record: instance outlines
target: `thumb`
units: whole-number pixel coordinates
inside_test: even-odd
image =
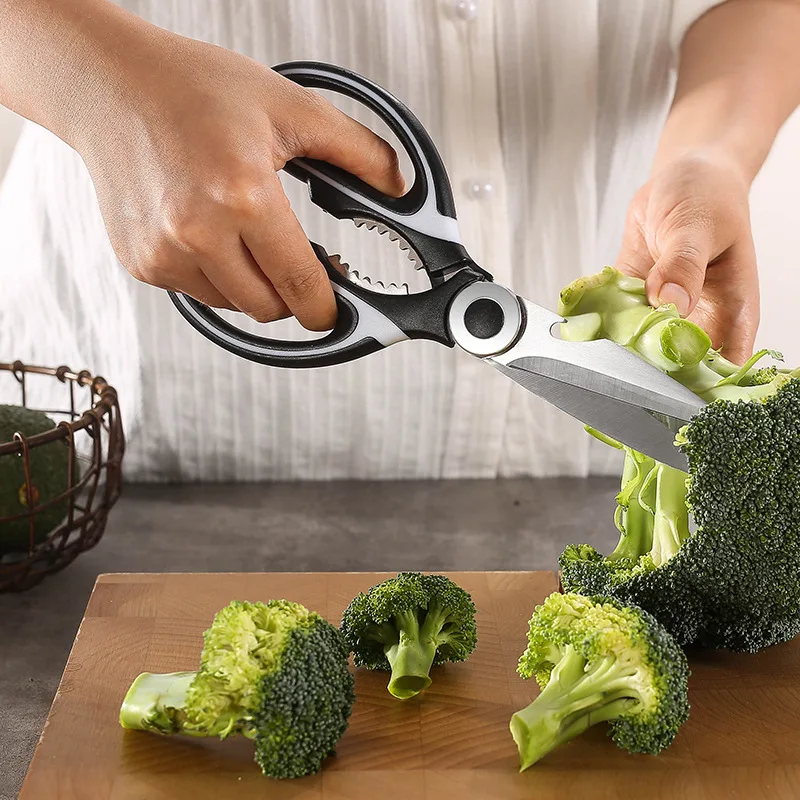
[[[314,96],[319,99],[311,102],[310,116],[304,120],[302,132],[298,136],[302,150],[302,155],[332,164],[356,176],[375,188],[393,197],[400,197],[407,187],[400,171],[397,153],[390,144],[367,127],[351,118],[319,95]]]
[[[622,244],[615,262],[616,268],[624,274],[634,277],[645,279],[653,266],[654,260],[650,253],[640,226],[634,222],[628,222],[624,231]]]
[[[711,248],[701,233],[683,229],[665,242],[661,249],[661,253],[647,276],[646,287],[649,302],[654,306],[669,303],[673,303],[683,318],[694,310],[703,290]]]

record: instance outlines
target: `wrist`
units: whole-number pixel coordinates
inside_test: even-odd
[[[741,112],[740,108],[726,109],[718,105],[704,103],[702,98],[687,98],[683,101],[674,105],[669,115],[653,161],[653,174],[657,173],[667,165],[679,160],[684,161],[695,158],[704,161],[712,161],[723,166],[741,179],[749,188],[768,154],[777,131],[760,121],[754,125]]]
[[[742,74],[733,69],[728,73],[699,69],[704,65],[698,64],[697,41],[688,52],[684,52],[674,100],[667,117],[655,160],[655,165],[672,160],[680,153],[690,151],[707,151],[726,161],[737,170],[749,186],[757,175],[768,155],[774,141],[790,110],[782,93],[770,89],[766,76],[754,68]]]
[[[165,32],[108,0],[85,0],[73,3],[55,3],[33,0],[27,20],[22,17],[12,19],[19,31],[21,44],[34,49],[28,56],[27,71],[16,70],[0,83],[0,101],[16,112],[47,128],[80,152],[85,143],[97,136],[97,128],[103,126],[104,120],[118,118],[121,98],[132,92],[127,86],[131,64],[142,59],[146,42],[156,34]],[[20,59],[24,52],[10,54]],[[53,57],[57,46],[57,60]]]
[[[688,141],[681,143],[671,143],[666,147],[661,147],[653,161],[650,178],[656,178],[661,174],[678,168],[682,174],[689,174],[712,167],[725,173],[730,179],[733,185],[739,185],[745,193],[749,192],[753,180],[757,171],[747,164],[738,151],[722,141],[692,142]]]

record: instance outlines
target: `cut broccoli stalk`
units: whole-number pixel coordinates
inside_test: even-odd
[[[194,672],[159,673],[142,673],[134,680],[123,701],[120,712],[120,723],[123,728],[165,734],[181,734],[197,736],[226,736],[231,726],[228,719],[221,719],[211,728],[196,723],[186,714],[186,702],[188,690],[198,673]]]
[[[385,653],[391,667],[391,675],[387,690],[398,699],[407,699],[426,689],[432,683],[429,674],[436,653],[437,645],[433,638],[424,636],[415,611],[407,611],[395,615],[395,622],[399,631],[399,636],[396,642],[385,647]]]
[[[520,771],[527,769],[551,751],[575,738],[595,724],[610,721],[612,737],[619,746],[633,753],[656,753],[670,745],[688,714],[687,687],[688,670],[685,655],[653,617],[636,607],[626,607],[608,598],[554,593],[537,607],[530,621],[527,649],[520,658],[518,670],[523,678],[535,677],[542,689],[532,703],[511,716],[510,731],[520,754]]]
[[[733,364],[711,348],[709,335],[693,322],[681,318],[675,306],[669,303],[654,309],[647,302],[643,281],[623,275],[610,266],[599,273],[580,278],[561,291],[558,311],[567,321],[561,325],[561,337],[573,341],[586,341],[606,338],[624,346],[674,378],[709,402],[716,399],[735,400],[749,400],[763,398],[776,391],[778,387],[764,384],[765,370],[757,368],[760,360],[766,356],[781,359],[780,353],[772,350],[760,350],[743,366]],[[596,323],[589,327],[582,320],[589,314]],[[776,376],[786,380],[788,373],[772,370]]]
[[[672,558],[690,534],[688,510],[686,506],[686,473],[658,462],[595,431],[588,429],[592,434],[609,444],[626,451],[620,491],[617,496],[617,510],[614,520],[621,534],[617,547],[606,557],[611,561],[636,561],[646,556],[652,566],[659,566]]]
[[[606,722],[631,713],[642,704],[636,684],[638,673],[627,665],[622,667],[612,655],[589,666],[585,657],[572,646],[567,646],[562,657],[553,669],[549,682],[534,701],[529,706],[513,715],[510,725],[511,732],[520,754],[520,771],[525,770],[551,751],[578,736],[595,724]]]
[[[429,674],[439,648],[451,641],[447,629],[450,623],[450,612],[432,601],[428,606],[421,626],[416,613],[407,611],[395,615],[395,623],[399,631],[399,641],[385,646],[385,653],[391,668],[391,676],[387,689],[397,699],[408,699],[426,689],[432,682]]]

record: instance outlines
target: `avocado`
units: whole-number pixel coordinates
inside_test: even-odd
[[[0,455],[0,555],[11,553],[23,553],[29,550],[29,519],[23,518],[13,521],[2,521],[4,518],[25,512],[27,505],[27,497],[23,459],[19,454]],[[69,449],[64,441],[59,440],[29,449],[31,481],[37,506],[65,492],[68,486]],[[0,404],[0,443],[11,442],[16,431],[28,437],[53,429],[57,424],[44,413],[18,406]],[[35,513],[34,538],[35,543],[43,541],[64,518],[69,507],[66,499]]]

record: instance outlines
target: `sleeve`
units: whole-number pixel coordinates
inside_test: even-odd
[[[679,52],[684,36],[692,24],[712,8],[722,4],[726,0],[673,0],[673,7],[670,28],[670,43],[672,51],[676,54]]]

